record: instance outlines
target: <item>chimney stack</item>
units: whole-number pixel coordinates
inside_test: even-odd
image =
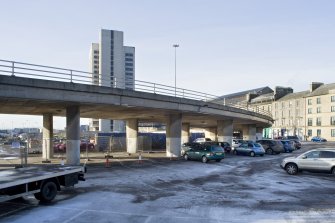
[[[312,82],[310,85],[310,94],[312,92],[321,86],[325,84],[324,83],[318,82]]]

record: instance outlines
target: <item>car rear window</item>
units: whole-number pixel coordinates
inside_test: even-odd
[[[254,146],[256,147],[260,147],[262,146],[258,143],[254,143]]]
[[[212,152],[223,152],[224,151],[222,147],[216,146],[218,147],[212,147]]]
[[[335,152],[329,151],[321,151],[320,154],[320,158],[335,158]]]

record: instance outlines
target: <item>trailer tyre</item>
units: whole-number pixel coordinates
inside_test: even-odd
[[[49,202],[53,200],[56,197],[57,193],[57,187],[56,183],[52,181],[47,181],[49,182],[44,183],[39,193],[35,194],[35,198],[39,199],[37,198],[39,197],[40,199],[38,200],[45,202]]]

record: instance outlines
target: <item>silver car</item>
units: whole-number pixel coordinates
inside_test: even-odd
[[[334,174],[335,176],[335,147],[334,149],[326,148],[319,148],[321,149],[317,149],[311,150],[302,154],[297,157],[290,157],[283,159],[282,164],[281,162],[281,167],[286,170],[288,174],[293,175],[297,174],[300,171],[321,172]]]

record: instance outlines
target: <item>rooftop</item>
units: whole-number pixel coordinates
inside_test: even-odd
[[[293,93],[290,93],[277,100],[278,101],[283,101],[288,100],[297,99],[305,97],[309,94],[309,90],[305,91]]]
[[[334,90],[335,88],[335,83],[330,83],[332,84],[326,84],[319,87],[309,94],[307,97],[317,96],[322,95],[329,94],[330,89],[331,90]]]

